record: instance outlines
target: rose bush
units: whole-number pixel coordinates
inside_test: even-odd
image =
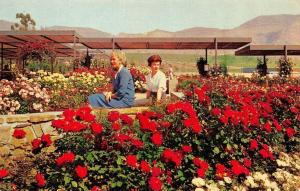
[[[2,80],[0,82],[1,89],[0,90],[0,114],[12,114],[16,113],[37,112],[42,112],[46,110],[50,101],[50,93],[38,83],[21,75],[14,81]]]
[[[251,188],[271,189],[275,190],[280,187],[280,181],[285,181],[285,177],[293,177],[293,182],[297,182],[299,177],[287,174],[286,170],[292,168],[290,174],[297,171],[298,159],[290,159],[279,152],[294,153],[299,153],[300,102],[299,98],[300,90],[299,84],[292,82],[281,85],[274,83],[263,86],[250,80],[230,77],[219,77],[215,78],[200,78],[197,83],[192,83],[184,88],[186,99],[136,114],[135,120],[127,115],[112,111],[106,116],[95,116],[89,107],[83,107],[76,110],[70,109],[65,110],[61,119],[52,121],[52,126],[58,130],[63,137],[54,142],[55,151],[51,153],[44,153],[45,147],[52,143],[44,137],[33,143],[33,151],[36,155],[35,167],[36,171],[36,179],[31,182],[30,187],[35,188],[57,190],[146,190],[223,190]],[[14,180],[13,176],[9,174],[5,177],[5,181]],[[278,170],[282,166],[291,165],[282,171]],[[22,188],[29,188],[27,184],[19,185]]]

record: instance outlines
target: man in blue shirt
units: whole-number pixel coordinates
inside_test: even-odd
[[[122,65],[126,62],[126,60],[125,55],[119,52],[114,52],[111,54],[110,61],[111,65],[113,69],[113,70],[118,71],[117,72],[112,82],[113,86],[113,91],[111,92],[105,92],[102,94],[93,94],[88,97],[89,102],[92,107],[115,108],[121,108],[130,107],[133,105],[134,101],[134,97],[135,91],[133,79],[130,72],[129,72],[127,68]]]

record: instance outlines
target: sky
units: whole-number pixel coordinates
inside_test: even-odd
[[[121,32],[132,33],[142,33],[151,31],[157,29],[165,30],[174,32],[188,28],[197,27],[209,27],[227,29],[237,27],[247,21],[261,15],[288,14],[300,14],[300,0],[0,0],[0,19],[15,22],[15,16],[17,12],[30,13],[32,17],[36,22],[38,27],[61,26],[84,27],[89,27],[93,28],[116,35]]]

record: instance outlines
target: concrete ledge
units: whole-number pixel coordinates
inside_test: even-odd
[[[138,113],[138,112],[142,112],[149,109],[149,107],[147,106],[142,106],[140,107],[123,108],[119,108],[109,109],[102,108],[96,109],[92,109],[97,113],[107,113],[111,111],[117,111],[122,114],[132,115]]]

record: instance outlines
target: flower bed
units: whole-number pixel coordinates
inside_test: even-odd
[[[273,84],[264,87],[248,79],[228,78],[205,78],[199,79],[199,86],[193,85],[193,92],[187,87],[185,91],[187,99],[179,102],[173,103],[136,114],[135,120],[128,116],[112,111],[106,116],[95,116],[89,107],[83,107],[77,110],[65,110],[61,119],[52,121],[52,125],[59,131],[63,138],[54,141],[55,151],[50,153],[45,152],[46,148],[53,144],[48,135],[42,136],[32,142],[32,153],[30,159],[30,169],[35,169],[19,180],[15,178],[21,175],[14,173],[18,165],[12,161],[13,168],[3,168],[0,172],[0,178],[4,185],[14,184],[20,189],[83,190],[209,190],[239,190],[248,188],[257,189],[287,190],[295,188],[299,179],[299,160],[300,92],[300,85],[291,81],[283,85]],[[14,132],[14,138],[24,138],[22,132]]]
[[[94,93],[99,93],[105,91],[110,91],[112,87],[110,83],[114,74],[112,70],[108,68],[91,69],[81,68],[64,75],[59,73],[53,73],[53,74],[41,70],[36,72],[31,72],[29,76],[25,77],[21,75],[14,81],[1,80],[0,83],[1,88],[0,93],[0,114],[19,114],[33,112],[55,111],[70,108],[78,108],[81,106],[86,104],[88,96]],[[138,91],[145,92],[144,88],[145,78],[144,74],[137,69],[131,68],[130,70],[133,76],[137,92]]]

